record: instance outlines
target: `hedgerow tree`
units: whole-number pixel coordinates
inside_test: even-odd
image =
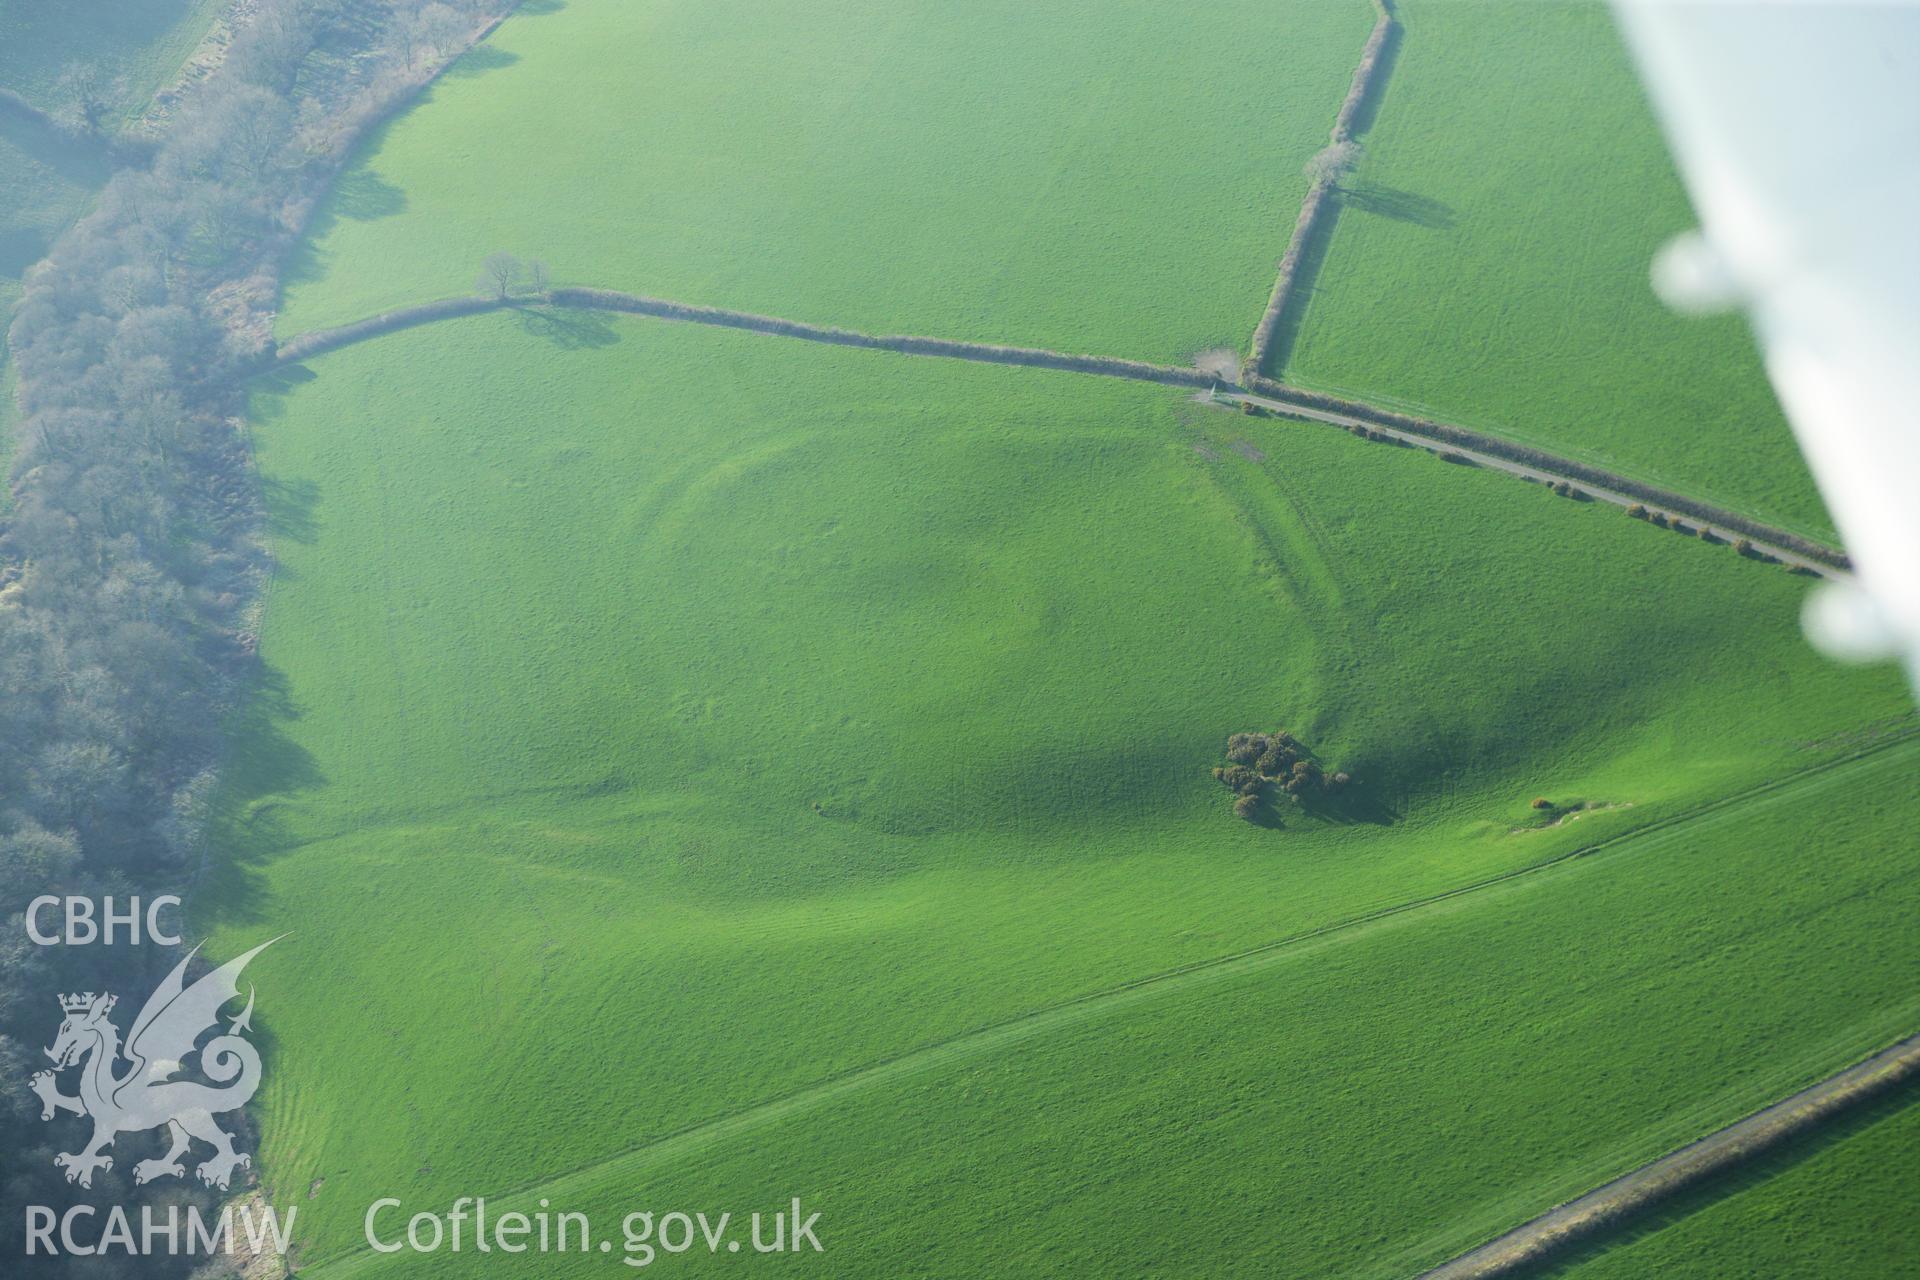
[[[1304,169],[1305,174],[1314,185],[1337,186],[1356,166],[1361,156],[1360,144],[1350,139],[1324,148],[1309,159]]]
[[[486,257],[477,284],[481,292],[489,294],[499,300],[506,301],[522,277],[523,268],[521,263],[513,254],[497,252]]]

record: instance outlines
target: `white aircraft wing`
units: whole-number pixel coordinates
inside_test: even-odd
[[[1769,375],[1856,567],[1858,581],[1828,586],[1811,599],[1806,622],[1814,642],[1839,657],[1901,656],[1920,690],[1920,341],[1920,6],[1913,3],[1821,3],[1816,0],[1614,0],[1615,11],[1645,79],[1703,226],[1700,234],[1678,240],[1655,262],[1655,285],[1672,304],[1688,309],[1745,306],[1761,343]]]

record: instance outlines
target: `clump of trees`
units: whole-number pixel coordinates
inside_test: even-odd
[[[241,425],[245,406],[234,377],[267,350],[278,266],[353,139],[437,66],[416,38],[410,57],[399,46],[433,5],[414,0],[260,0],[216,70],[185,93],[162,138],[107,181],[94,206],[29,273],[7,337],[17,372],[10,515],[0,527],[0,916],[0,1077],[19,1080],[49,1035],[52,991],[137,987],[174,959],[127,947],[39,948],[25,945],[20,910],[37,894],[150,894],[183,885],[198,863],[219,745],[216,727],[255,674],[249,608],[268,565],[259,539],[260,509]],[[9,1153],[9,1177],[0,1190],[0,1254],[19,1254],[23,1202],[64,1207],[74,1196],[51,1162],[56,1131],[32,1108],[0,1108],[0,1148]],[[109,127],[118,93],[89,71],[64,81],[78,126],[96,135]],[[167,1183],[136,1189],[128,1160],[96,1182],[91,1195],[127,1203],[207,1193]],[[505,0],[440,7],[441,60],[461,46]],[[165,1278],[188,1266],[151,1258],[141,1273]]]
[[[1213,777],[1237,796],[1234,805],[1236,815],[1252,820],[1259,816],[1263,802],[1271,796],[1284,796],[1296,805],[1315,795],[1331,795],[1350,785],[1352,780],[1346,772],[1327,773],[1315,758],[1293,735],[1283,729],[1267,733],[1235,733],[1226,740],[1226,764],[1213,768]]]
[[[536,258],[524,262],[510,253],[497,252],[487,257],[476,283],[477,290],[483,295],[505,303],[523,292],[545,300],[551,289],[550,273],[545,263]]]
[[[1728,540],[1709,527],[1691,525],[1679,517],[1649,508],[1642,504],[1635,504],[1627,509],[1627,514],[1631,517],[1684,536],[1695,537],[1711,544],[1723,544]],[[1779,558],[1761,550],[1750,538],[1740,537],[1732,541],[1733,550],[1741,557],[1779,564]]]

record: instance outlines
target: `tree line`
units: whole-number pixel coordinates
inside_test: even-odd
[[[269,345],[279,266],[354,139],[474,38],[509,0],[262,0],[216,70],[188,93],[161,137],[106,183],[94,208],[29,272],[9,329],[20,413],[10,479],[12,509],[0,529],[0,1069],[0,1148],[8,1152],[8,1178],[0,1187],[0,1255],[21,1257],[22,1204],[66,1205],[70,1192],[50,1161],[57,1147],[23,1083],[58,1026],[57,991],[118,988],[134,1007],[169,956],[145,956],[132,947],[38,948],[27,941],[21,911],[37,894],[146,894],[187,883],[200,859],[220,748],[219,724],[254,674],[252,607],[269,566],[236,377]],[[131,1149],[93,1191],[124,1202],[192,1196],[194,1189],[131,1187]],[[114,1262],[49,1264],[46,1274],[114,1275]],[[96,78],[77,70],[63,85],[97,107]],[[143,1276],[176,1274],[186,1267],[144,1258],[125,1267]],[[73,125],[97,131],[105,118],[80,104]]]

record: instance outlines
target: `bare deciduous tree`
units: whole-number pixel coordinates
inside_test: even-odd
[[[544,298],[548,295],[551,287],[550,272],[542,259],[531,259],[527,265],[528,279],[533,292]]]
[[[1324,148],[1310,159],[1305,167],[1306,176],[1316,185],[1337,185],[1357,164],[1361,154],[1360,145],[1351,139]]]
[[[485,259],[482,272],[477,282],[480,291],[503,301],[507,299],[522,278],[523,270],[521,262],[510,253],[496,252]]]

